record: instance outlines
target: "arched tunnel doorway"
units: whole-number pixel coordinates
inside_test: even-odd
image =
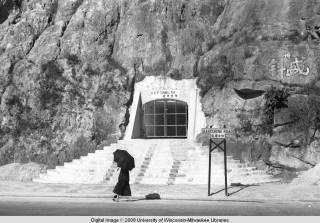
[[[188,122],[188,107],[187,103],[178,100],[168,99],[157,99],[144,104],[143,107],[143,124],[146,138],[187,138]]]
[[[199,90],[196,85],[196,79],[174,80],[170,78],[162,78],[158,76],[147,76],[142,81],[135,83],[133,101],[128,111],[129,113],[128,117],[129,119],[124,138],[125,140],[151,138],[186,138],[189,140],[196,140],[197,136],[206,125],[206,119],[202,110],[202,106],[200,101]]]

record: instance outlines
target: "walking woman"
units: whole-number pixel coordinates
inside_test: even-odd
[[[119,196],[131,196],[131,191],[129,181],[130,181],[129,172],[128,170],[121,169],[120,172],[118,179],[118,181],[113,191],[116,195],[114,197],[114,201],[118,200],[119,198]]]
[[[134,158],[125,150],[119,150],[119,149],[114,152],[114,162],[116,162],[118,167],[121,169],[119,174],[118,181],[113,191],[116,194],[113,198],[114,201],[119,201],[120,196],[131,196],[131,191],[129,182],[130,180],[129,171],[133,169],[135,166],[134,162]]]

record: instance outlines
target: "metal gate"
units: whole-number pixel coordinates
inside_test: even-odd
[[[159,99],[147,103],[143,105],[144,117],[144,123],[146,138],[187,138],[188,120],[188,107],[187,103],[178,100],[166,99]]]

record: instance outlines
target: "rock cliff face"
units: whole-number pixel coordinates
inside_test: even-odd
[[[149,75],[164,75],[175,79],[196,78],[201,91],[203,110],[206,115],[208,125],[225,125],[236,130],[236,134],[230,139],[231,152],[242,159],[259,164],[296,169],[308,168],[319,162],[318,131],[320,126],[319,105],[320,84],[319,80],[320,62],[319,40],[320,36],[320,1],[310,0],[97,0],[0,0],[0,146],[0,165],[15,161],[33,161],[55,166],[94,149],[99,145],[121,138],[128,121],[128,109],[131,104],[134,84]],[[255,99],[243,100],[235,94],[234,89],[248,88],[266,91],[265,95]],[[199,140],[206,139],[200,135]]]

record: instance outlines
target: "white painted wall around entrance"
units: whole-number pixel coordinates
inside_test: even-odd
[[[206,126],[206,122],[204,114],[202,110],[200,101],[199,90],[196,85],[196,80],[194,79],[174,80],[170,78],[166,77],[152,76],[147,76],[144,80],[139,82],[135,84],[135,90],[134,95],[133,102],[130,108],[130,114],[129,123],[127,127],[126,132],[124,139],[127,140],[132,138],[135,120],[139,102],[139,98],[141,97],[142,105],[150,101],[158,99],[174,99],[183,101],[188,104],[188,129],[187,138],[190,140],[195,140],[197,134],[201,133],[201,128],[204,128]]]

